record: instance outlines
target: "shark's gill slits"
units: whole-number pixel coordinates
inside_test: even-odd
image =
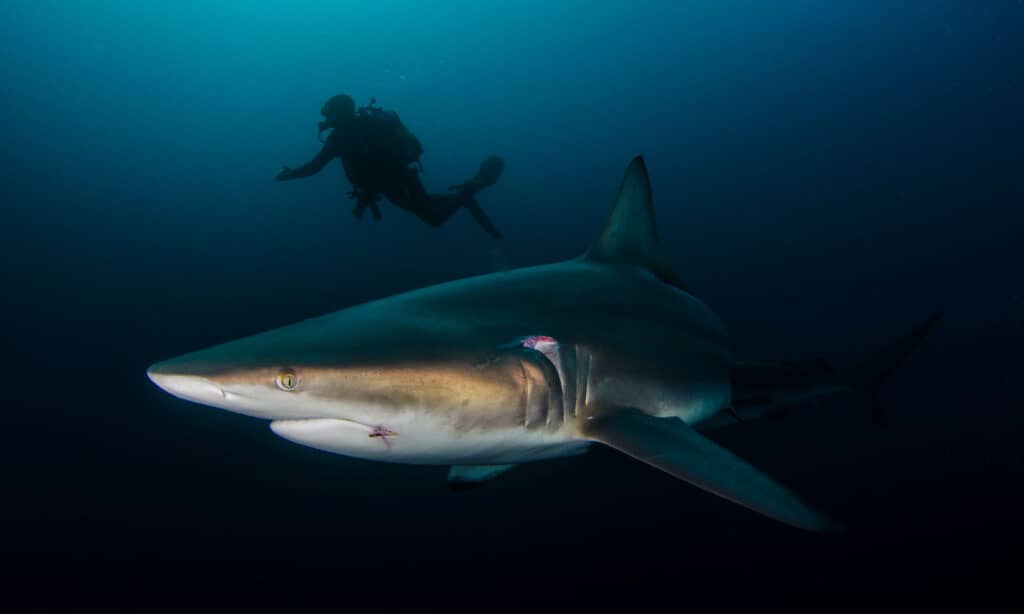
[[[565,417],[575,416],[577,408],[577,356],[579,349],[576,344],[559,345],[558,361],[554,363],[559,372],[563,395],[563,411]]]
[[[589,399],[591,383],[591,371],[592,355],[579,348],[576,373],[577,391],[576,402],[573,409],[573,416],[578,415],[580,407],[586,407],[589,403]]]
[[[564,421],[561,383],[556,369],[547,357],[533,350],[520,351],[521,366],[524,376],[524,424],[528,429],[547,428],[557,428]]]
[[[501,346],[495,361],[513,359],[517,360],[522,380],[522,394],[518,410],[526,429],[544,428],[556,431],[568,418],[576,415],[580,394],[586,390],[580,386],[577,366],[583,353],[576,344],[561,344],[553,337],[541,335],[523,336]]]

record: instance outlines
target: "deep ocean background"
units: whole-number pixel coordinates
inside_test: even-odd
[[[326,598],[339,610],[358,598],[384,607],[417,606],[423,597],[482,610],[518,599],[540,608],[557,600],[583,606],[615,598],[683,607],[701,599],[759,603],[806,596],[829,608],[898,594],[921,606],[968,594],[974,606],[1015,594],[1021,563],[1024,410],[1020,390],[1024,328],[1022,3],[941,1],[433,2],[138,2],[13,0],[0,6],[2,238],[5,336],[4,445],[4,581],[39,605],[121,597],[143,608],[180,598],[200,608],[212,589],[232,602]],[[826,359],[847,365],[941,307],[946,319],[885,389],[888,425],[876,429],[856,399],[836,399],[793,412],[784,421],[751,424],[716,433],[715,438],[848,525],[842,535],[814,535],[784,527],[603,448],[579,457],[523,466],[478,491],[449,493],[442,468],[379,464],[298,447],[271,434],[265,422],[178,401],[150,384],[144,369],[158,360],[408,289],[491,271],[497,260],[517,268],[577,256],[598,233],[628,161],[643,153],[652,175],[660,235],[678,273],[727,323],[743,358]],[[352,218],[340,164],[302,182],[272,183],[280,164],[298,165],[316,152],[315,125],[322,100],[341,91],[395,109],[425,145],[425,184],[436,191],[467,177],[488,153],[506,158],[506,174],[479,199],[506,236],[499,248],[462,212],[437,231],[387,204],[381,223]]]

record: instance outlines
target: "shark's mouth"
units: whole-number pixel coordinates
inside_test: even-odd
[[[305,418],[303,419],[284,419],[271,421],[271,428],[274,433],[287,439],[309,446],[334,451],[334,443],[338,441],[356,441],[364,435],[369,439],[379,441],[382,448],[391,449],[394,438],[398,437],[399,433],[384,425],[369,425],[348,419],[330,418]]]

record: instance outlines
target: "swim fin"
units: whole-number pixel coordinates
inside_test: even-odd
[[[476,201],[474,195],[479,191],[496,183],[500,178],[504,169],[504,160],[498,156],[491,156],[483,160],[474,178],[461,184],[450,186],[448,190],[457,191],[456,198],[460,200],[462,205],[482,228],[495,239],[501,239],[501,235],[493,222]]]
[[[463,206],[472,216],[477,223],[489,234],[496,239],[501,239],[501,234],[493,222],[471,195],[467,195],[465,202]]]
[[[494,185],[500,178],[504,169],[504,160],[498,156],[490,156],[482,162],[473,180],[480,188],[480,189]]]
[[[495,184],[500,178],[504,169],[504,160],[498,156],[491,156],[483,160],[475,176],[471,179],[461,184],[450,186],[449,190],[472,194]]]

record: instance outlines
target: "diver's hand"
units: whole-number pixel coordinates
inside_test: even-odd
[[[281,170],[277,174],[274,179],[276,181],[284,181],[289,180],[294,178],[292,169],[286,166],[282,165]]]

